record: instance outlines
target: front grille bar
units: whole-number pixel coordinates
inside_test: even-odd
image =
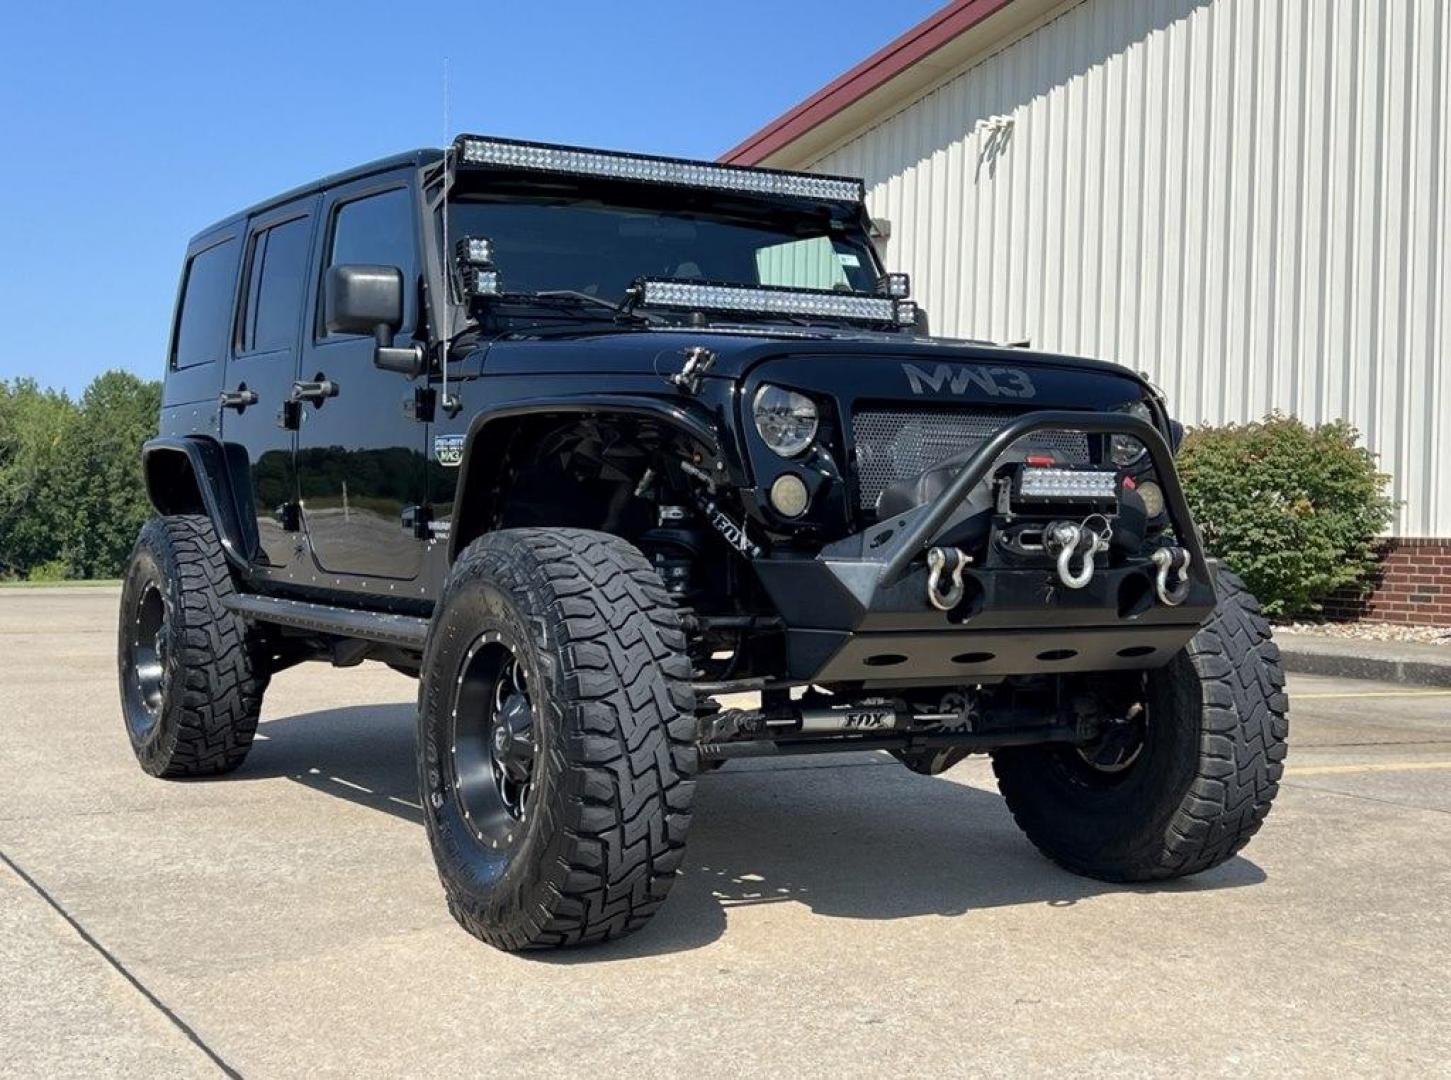
[[[1199,582],[1212,587],[1208,565],[1174,466],[1172,452],[1159,431],[1150,423],[1126,413],[1088,413],[1060,410],[1047,410],[1023,414],[999,430],[969,458],[944,492],[918,517],[897,540],[878,577],[879,587],[888,587],[900,580],[916,557],[926,550],[963,499],[988,476],[1000,457],[1021,437],[1043,430],[1077,431],[1087,434],[1126,434],[1138,439],[1147,450],[1162,489],[1172,526],[1180,543],[1193,556],[1189,574]]]

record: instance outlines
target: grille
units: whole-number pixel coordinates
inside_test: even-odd
[[[987,410],[959,409],[927,410],[918,408],[863,408],[852,417],[860,506],[873,510],[882,491],[895,482],[912,479],[950,457],[974,449],[1012,419],[1012,414]],[[1051,453],[1058,462],[1080,464],[1090,462],[1087,437],[1079,432],[1039,431],[1016,442],[1014,449]]]

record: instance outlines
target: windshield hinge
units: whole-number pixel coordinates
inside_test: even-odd
[[[414,388],[412,395],[404,400],[403,409],[405,416],[414,421],[428,424],[434,420],[437,397],[435,388],[419,386]]]
[[[697,346],[685,350],[685,360],[680,371],[669,376],[669,381],[684,392],[694,395],[698,393],[703,378],[713,365],[717,355],[707,347]]]

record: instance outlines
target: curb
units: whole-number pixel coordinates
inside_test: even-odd
[[[1287,672],[1394,683],[1442,687],[1451,687],[1451,658],[1444,662],[1345,655],[1340,652],[1323,651],[1298,645],[1281,648],[1281,660]]]

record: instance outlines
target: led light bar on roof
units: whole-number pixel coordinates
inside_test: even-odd
[[[895,323],[898,319],[898,303],[890,298],[828,290],[813,290],[758,286],[741,286],[671,279],[645,278],[638,283],[638,302],[641,306],[713,311],[810,316],[874,323]]]
[[[714,189],[782,197],[794,197],[846,203],[861,203],[865,195],[861,180],[805,173],[798,173],[610,151],[594,150],[464,135],[456,139],[457,160],[464,166],[496,167]]]

